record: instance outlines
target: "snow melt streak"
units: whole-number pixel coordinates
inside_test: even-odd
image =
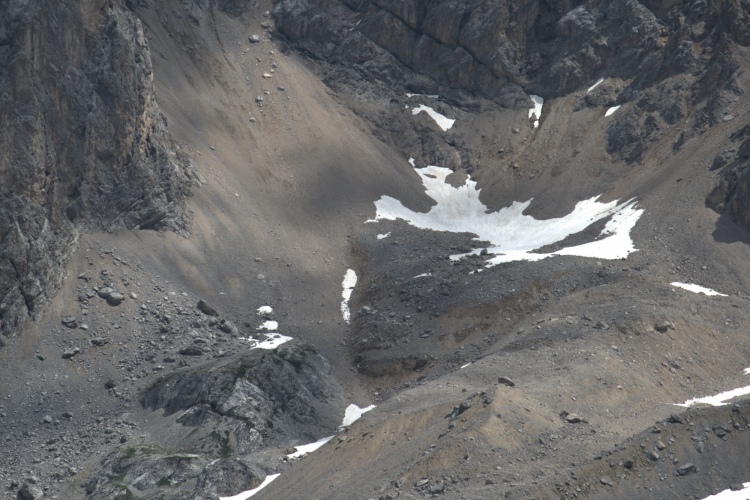
[[[365,413],[375,408],[375,404],[364,408],[361,408],[354,404],[350,404],[346,409],[342,423],[340,427],[348,427],[357,420]],[[286,456],[289,458],[297,458],[317,450],[334,437],[335,436],[327,436],[313,443],[297,446],[295,448],[295,452]]]
[[[528,95],[534,103],[534,107],[529,109],[528,115],[529,119],[534,118],[534,128],[538,128],[539,124],[539,120],[541,116],[544,100],[542,97],[535,95]]]
[[[727,295],[715,291],[711,289],[700,286],[695,284],[691,284],[678,282],[672,282],[671,285],[690,291],[694,293],[702,293],[709,296],[722,296],[726,297]]]
[[[447,131],[452,127],[455,122],[455,119],[450,119],[443,115],[437,112],[429,106],[421,105],[417,107],[412,109],[412,114],[416,115],[420,112],[424,111],[430,116],[443,131]]]
[[[230,497],[220,497],[220,500],[245,500],[253,496],[258,492],[269,484],[281,474],[273,474],[271,475],[267,475],[263,482],[259,486],[254,489],[246,491]]]
[[[297,446],[295,448],[295,452],[286,456],[289,458],[297,458],[312,452],[323,446],[326,443],[334,437],[333,435],[321,439],[313,443]]]
[[[610,116],[611,115],[617,111],[621,106],[622,105],[616,105],[618,106],[611,107],[606,111],[605,116],[606,117]]]
[[[342,295],[341,311],[344,320],[349,324],[350,318],[350,312],[348,303],[354,288],[357,282],[357,276],[355,271],[351,269],[348,269],[344,277],[342,284],[343,288]]]
[[[728,401],[738,397],[750,394],[750,386],[739,388],[723,392],[713,396],[709,396],[701,398],[695,398],[687,401],[681,404],[677,404],[677,406],[689,407],[699,403],[708,404],[712,406],[721,406],[726,405]],[[744,371],[745,376],[750,374],[750,368],[746,368]]]
[[[682,404],[678,404],[678,406],[689,407],[699,403],[715,406],[722,406],[728,404],[727,402],[737,397],[744,396],[750,393],[750,386],[739,388],[717,394],[717,395],[691,399]]]
[[[587,93],[589,93],[592,91],[604,81],[604,79],[603,77],[598,80],[590,87],[588,88]]]
[[[496,256],[488,261],[488,266],[519,260],[536,261],[555,255],[566,255],[610,259],[623,259],[636,250],[630,237],[630,232],[644,211],[631,200],[619,204],[615,201],[604,203],[598,202],[596,197],[579,202],[570,214],[556,219],[538,220],[523,213],[531,201],[515,202],[509,207],[490,213],[485,205],[481,203],[475,181],[468,179],[463,186],[454,187],[444,181],[450,173],[450,169],[433,166],[415,170],[420,175],[428,196],[438,203],[426,213],[414,212],[405,207],[396,199],[384,196],[376,202],[376,217],[372,222],[382,219],[394,220],[401,219],[418,228],[459,233],[473,233],[478,241],[489,241],[493,245],[486,250]],[[537,249],[563,240],[573,234],[579,233],[594,223],[610,217],[598,239],[588,243],[564,248],[552,253],[532,253]],[[457,255],[450,258],[456,260],[464,255]],[[482,249],[476,249],[471,253],[479,253]]]

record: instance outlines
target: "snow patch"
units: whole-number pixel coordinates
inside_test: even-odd
[[[390,235],[390,232],[386,233],[382,233],[377,235],[377,239],[380,240],[386,238]]]
[[[263,482],[259,486],[254,489],[246,491],[230,497],[220,497],[220,500],[245,500],[253,496],[277,478],[281,474],[273,474],[271,475],[267,475]]]
[[[361,408],[354,404],[351,404],[346,408],[344,417],[340,428],[347,427],[354,423],[357,420],[365,413],[375,408],[375,404],[364,408]],[[325,437],[313,443],[297,446],[295,448],[295,452],[286,456],[289,458],[297,458],[312,452],[318,449],[334,437],[333,435],[331,436]]]
[[[259,326],[259,329],[263,329],[271,331],[276,331],[278,328],[278,322],[270,320],[267,320]]]
[[[351,404],[346,408],[344,417],[342,422],[341,427],[348,427],[361,417],[365,413],[375,408],[375,405],[370,405],[364,408],[361,408],[354,404]]]
[[[727,401],[731,400],[737,397],[744,396],[750,393],[750,386],[747,386],[723,392],[713,396],[708,396],[700,398],[696,398],[686,401],[685,403],[677,404],[677,406],[688,407],[698,404],[707,404],[713,406],[722,406],[728,404]]]
[[[617,111],[621,106],[622,105],[616,105],[618,106],[611,107],[606,111],[605,116],[606,117],[610,116],[611,115]]]
[[[544,100],[542,97],[535,95],[529,95],[530,99],[534,102],[534,107],[529,109],[528,116],[529,119],[535,118],[533,127],[538,128],[539,124],[539,120],[541,117]]]
[[[260,316],[268,314],[271,314],[273,311],[272,307],[267,305],[265,305],[258,308],[256,313],[259,317]]]
[[[415,115],[423,111],[427,113],[436,123],[443,131],[447,131],[452,127],[456,120],[448,118],[445,116],[437,112],[429,106],[421,105],[417,107],[412,109],[412,114]]]
[[[475,181],[468,178],[463,186],[455,187],[446,182],[446,178],[452,171],[443,167],[429,166],[421,169],[415,169],[422,179],[427,195],[438,203],[426,213],[414,212],[403,206],[401,202],[385,195],[376,202],[376,217],[368,222],[376,222],[382,219],[392,220],[401,219],[418,228],[459,233],[474,233],[475,240],[491,242],[486,252],[495,256],[486,263],[487,267],[502,263],[520,260],[535,261],[556,255],[566,255],[607,259],[623,259],[636,250],[629,234],[643,213],[632,199],[618,204],[617,200],[606,203],[598,202],[598,196],[578,203],[570,214],[556,219],[538,220],[523,213],[532,201],[513,202],[511,206],[495,212],[489,212],[486,206],[481,203]],[[579,233],[597,221],[610,218],[596,240],[587,243],[564,248],[551,253],[533,253],[537,249],[563,240],[573,234]],[[479,254],[484,249],[478,248],[467,254],[450,256],[453,261],[466,255]]]
[[[677,406],[689,407],[699,403],[708,404],[712,406],[721,406],[726,405],[728,401],[734,398],[750,394],[750,386],[739,388],[723,392],[713,396],[709,396],[701,398],[696,398],[686,401],[685,403],[677,404]],[[750,375],[750,368],[747,368],[743,370],[745,375]]]
[[[276,348],[286,342],[292,340],[292,337],[287,336],[277,333],[269,333],[265,334],[266,340],[261,341],[256,339],[250,338],[243,338],[240,340],[244,340],[251,344],[250,349],[265,349],[272,350]]]
[[[742,490],[734,491],[727,489],[720,492],[714,495],[707,496],[702,500],[747,500],[750,496],[750,481],[742,484],[743,488]]]
[[[334,437],[333,435],[321,439],[315,442],[304,445],[296,446],[295,448],[295,452],[286,456],[289,458],[297,458],[310,453],[316,450],[332,439]]]
[[[323,438],[315,442],[295,447],[295,452],[285,456],[290,459],[299,458],[315,451],[336,436],[332,435]],[[341,428],[349,426],[361,417],[365,413],[375,408],[375,404],[364,408],[361,408],[354,404],[350,404],[346,409]],[[247,491],[231,497],[221,497],[220,500],[244,500],[252,496],[266,486],[272,481],[277,478],[280,474],[268,475],[263,483],[255,489]]]
[[[587,93],[588,94],[601,84],[605,80],[603,77],[598,80],[590,87],[588,88]]]
[[[405,95],[409,98],[411,98],[417,96],[427,97],[428,98],[435,99],[439,98],[439,95],[418,94],[410,93],[406,93]]]
[[[432,273],[431,273],[427,272],[429,273],[424,273],[414,276],[413,279],[414,279],[425,277],[431,277],[432,275]]]
[[[357,282],[357,276],[355,271],[351,269],[348,269],[344,277],[342,284],[343,289],[342,294],[341,312],[344,320],[349,324],[351,315],[348,303],[354,288]]]
[[[694,293],[702,293],[709,296],[722,296],[726,297],[728,295],[717,292],[714,290],[707,288],[694,284],[685,283],[677,282],[672,282],[671,285],[690,291]]]
[[[470,362],[468,363],[467,363],[461,366],[460,369],[463,369],[471,365],[472,363]]]

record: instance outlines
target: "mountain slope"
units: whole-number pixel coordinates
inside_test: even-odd
[[[419,498],[703,497],[744,481],[746,405],[686,410],[677,403],[746,386],[748,276],[746,217],[748,6],[742,2],[528,2],[518,9],[512,2],[242,2],[129,2],[100,11],[104,4],[62,5],[47,16],[78,13],[92,53],[83,61],[112,59],[98,42],[119,40],[119,29],[142,41],[137,53],[128,52],[144,108],[118,94],[105,116],[134,134],[115,135],[113,151],[125,158],[143,144],[138,137],[159,137],[162,145],[133,161],[144,174],[89,199],[79,218],[56,226],[68,236],[49,239],[67,246],[78,230],[78,251],[59,251],[60,292],[39,280],[49,303],[27,327],[9,323],[8,345],[0,351],[7,458],[0,472],[14,494],[41,486],[62,497],[215,498],[254,488],[280,474],[253,498]],[[137,205],[116,225],[107,214],[132,192],[142,193],[147,207],[174,197],[173,211],[157,225],[141,224]],[[342,282],[349,268],[356,273],[347,322],[342,314]],[[295,447],[336,435],[317,451],[302,459],[289,458]],[[347,405],[378,406],[340,430]],[[252,350],[271,332],[294,339],[279,347]],[[698,284],[726,295],[709,296],[682,289],[675,282]],[[83,178],[121,165],[102,161]],[[20,291],[26,286],[15,274],[3,282]],[[537,117],[528,112],[541,95],[543,103]],[[61,211],[65,200],[43,205]],[[61,173],[68,163],[51,159]],[[36,459],[24,451],[43,450]]]

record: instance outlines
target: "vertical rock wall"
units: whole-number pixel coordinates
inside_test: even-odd
[[[154,99],[151,57],[141,23],[132,12],[114,2],[100,0],[43,2],[30,0],[11,0],[0,4],[0,251],[0,332],[7,337],[19,333],[27,321],[37,316],[61,282],[63,264],[74,247],[79,229],[139,229],[171,230],[187,236],[191,219],[184,200],[198,179],[188,157],[181,153],[166,131],[166,119],[160,114]]]

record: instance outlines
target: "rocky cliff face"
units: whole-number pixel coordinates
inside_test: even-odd
[[[140,400],[143,406],[154,410],[163,408],[167,416],[181,411],[177,422],[189,427],[215,428],[230,427],[233,438],[232,448],[242,455],[250,453],[284,438],[305,436],[305,427],[318,430],[322,412],[325,416],[343,414],[343,404],[338,383],[332,378],[330,364],[312,346],[302,343],[289,343],[271,351],[256,349],[223,362],[176,373],[161,379],[145,392]]]
[[[528,94],[537,94],[546,99],[562,98],[587,87],[600,78],[608,79],[576,102],[577,109],[636,104],[617,114],[606,129],[606,151],[613,159],[630,163],[642,162],[646,154],[674,127],[681,127],[681,136],[671,145],[674,154],[690,139],[705,133],[711,127],[734,119],[737,100],[746,90],[741,82],[750,41],[749,2],[743,0],[679,2],[663,0],[527,2],[520,6],[515,2],[472,0],[458,3],[446,1],[334,0],[313,3],[306,0],[279,0],[274,11],[279,32],[295,46],[327,64],[324,77],[334,88],[353,88],[352,94],[365,95],[371,80],[399,91],[441,95],[439,108],[486,109],[484,98],[509,109],[532,108]],[[727,210],[735,222],[749,230],[748,177],[743,155],[728,151],[714,163],[714,169],[732,163],[717,175],[717,186],[706,202],[719,211]],[[406,142],[412,132],[399,126],[397,120],[380,118],[375,114],[369,117],[387,140],[410,154],[422,148],[426,162],[461,165],[468,173],[474,168],[465,144],[453,151],[424,134],[416,141]]]
[[[347,0],[320,2],[301,0],[280,0],[275,11],[281,33],[317,57],[359,65],[374,76],[392,83],[402,83],[414,92],[443,93],[462,90],[475,92],[509,106],[526,104],[520,89],[550,98],[560,96],[580,88],[600,76],[635,78],[633,86],[639,88],[694,67],[697,54],[690,50],[692,43],[716,36],[741,45],[750,44],[750,30],[740,1],[717,2],[691,2],[688,6],[672,1],[566,1],[562,2],[532,1],[519,6],[516,2],[471,0],[465,2],[433,1]],[[657,66],[667,71],[653,72]]]
[[[273,350],[256,349],[215,362],[175,372],[160,379],[142,393],[141,403],[152,410],[163,409],[165,416],[176,415],[174,427],[159,434],[172,437],[161,442],[142,441],[112,453],[102,460],[100,469],[83,485],[89,498],[102,499],[135,492],[139,498],[206,499],[235,494],[258,486],[265,476],[264,448],[287,445],[291,442],[305,443],[317,440],[316,436],[336,433],[329,423],[339,420],[344,405],[339,384],[332,376],[329,362],[309,344],[294,340]],[[278,466],[278,458],[274,454],[273,467]]]
[[[29,319],[36,318],[60,284],[62,266],[75,244],[78,229],[118,230],[123,229],[172,230],[187,236],[191,216],[183,201],[199,178],[186,155],[172,142],[154,99],[151,57],[140,21],[130,11],[116,3],[103,1],[42,3],[14,0],[0,6],[0,125],[4,131],[0,140],[0,330],[5,336],[18,334]]]

